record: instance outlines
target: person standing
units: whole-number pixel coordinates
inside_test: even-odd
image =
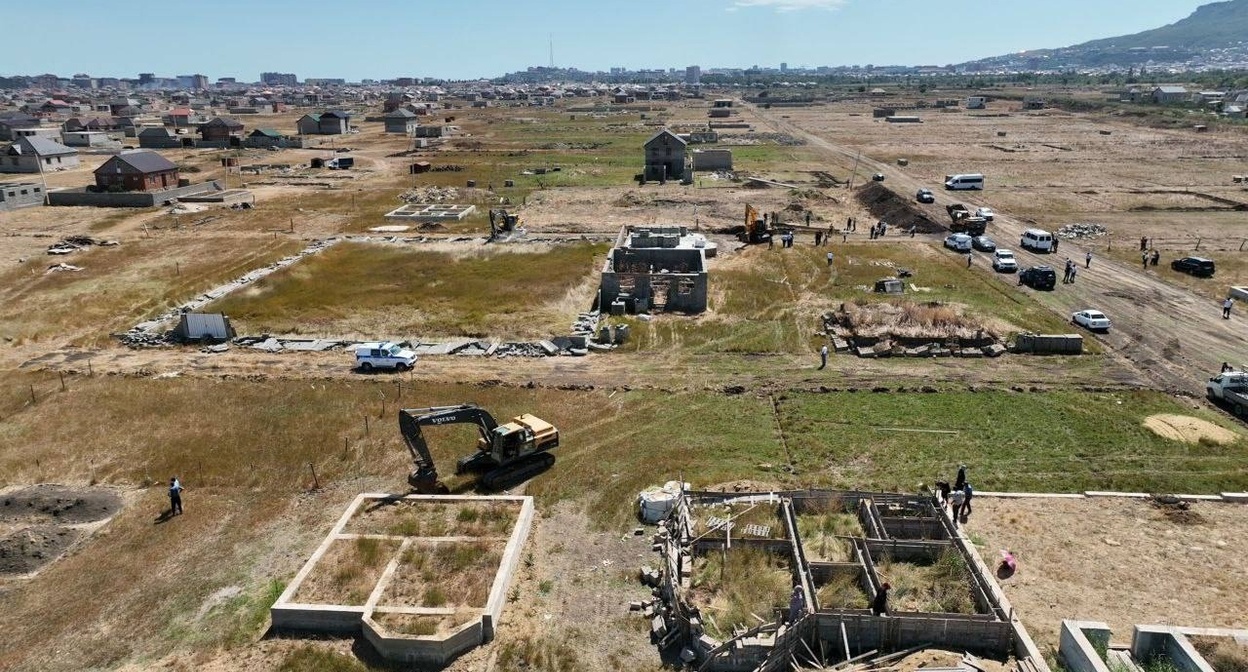
[[[818,370],[822,370],[826,367],[829,350],[828,346],[825,344],[820,348],[821,364]]]
[[[1085,257],[1085,269],[1090,268],[1090,264],[1094,255],[1091,251],[1087,251]]]
[[[969,252],[966,254],[967,266],[968,269],[972,267],[973,261],[973,253]]]
[[[950,484],[946,481],[936,481],[935,484],[937,488],[942,509],[948,506],[950,498],[951,489]]]
[[[887,603],[888,599],[888,593],[892,586],[887,581],[881,584],[872,602],[872,611],[875,616],[884,616],[889,615]]]
[[[1229,319],[1234,303],[1234,298],[1228,297],[1222,302],[1222,315],[1223,319]]]
[[[1077,271],[1077,267],[1072,265],[1069,276],[1069,283],[1074,284],[1076,279]]]
[[[966,475],[967,467],[965,464],[960,464],[953,487],[954,492],[961,492],[967,481]]]
[[[178,478],[174,476],[170,478],[169,494],[171,515],[179,515],[183,513],[181,494],[183,488]]]
[[[791,595],[788,618],[789,624],[794,623],[802,616],[805,611],[805,601],[803,587],[799,584],[794,586],[793,591]]]
[[[808,209],[805,214],[805,223],[807,227],[809,227],[811,222],[811,213]]]
[[[814,245],[817,247],[821,246],[822,240],[822,231],[816,231],[814,235]]]
[[[963,491],[964,495],[958,516],[965,520],[966,520],[972,512],[971,502],[973,495],[973,490],[971,485],[968,481],[964,486]]]
[[[1057,253],[1060,240],[1055,236],[1052,241],[1052,253]]]
[[[1149,264],[1149,255],[1147,251],[1142,253],[1142,266],[1146,271]]]
[[[832,268],[834,261],[834,253],[830,251],[826,254],[827,265]]]
[[[1151,264],[1152,266],[1156,267],[1160,260],[1160,254],[1159,250],[1154,249],[1152,253]]]

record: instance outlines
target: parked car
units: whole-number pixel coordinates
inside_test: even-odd
[[[1007,273],[1012,273],[1017,272],[1018,268],[1016,260],[1012,251],[1001,249],[996,249],[993,255],[993,269],[998,272]]]
[[[986,252],[992,252],[996,250],[996,243],[989,237],[985,235],[980,235],[972,237],[972,244],[974,249]]]
[[[1073,323],[1094,331],[1108,331],[1111,326],[1111,322],[1108,317],[1098,310],[1087,309],[1073,313],[1071,318]]]
[[[395,343],[388,342],[371,342],[359,344],[356,348],[355,353],[357,367],[362,371],[367,372],[377,369],[393,369],[401,372],[411,369],[417,359],[417,355],[411,350],[406,349]]]
[[[992,222],[995,216],[995,212],[991,208],[987,207],[978,207],[975,213],[975,216],[984,218],[986,220]]]
[[[960,233],[954,233],[945,238],[944,243],[945,247],[955,251],[964,252],[970,252],[973,248],[971,236]]]
[[[920,188],[916,194],[916,202],[929,204],[935,202],[935,198],[932,191],[930,189]]]
[[[871,176],[873,181],[881,182],[885,180],[885,175],[882,173],[876,173]]]
[[[1185,257],[1171,261],[1171,266],[1173,270],[1198,277],[1212,277],[1215,273],[1215,262],[1207,258],[1195,257]]]
[[[1053,290],[1056,285],[1056,273],[1051,267],[1042,265],[1028,268],[1022,271],[1019,275],[1019,284],[1023,284],[1038,290]]]

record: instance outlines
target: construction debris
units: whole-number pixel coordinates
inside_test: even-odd
[[[46,272],[49,273],[66,271],[71,272],[83,271],[82,267],[64,263],[58,263],[56,264],[49,265]]]
[[[449,201],[455,201],[459,199],[459,190],[454,187],[448,187],[428,186],[409,190],[403,193],[399,198],[406,203],[437,203]]]
[[[1056,233],[1059,237],[1067,239],[1089,239],[1098,238],[1109,234],[1109,230],[1105,226],[1093,223],[1075,223],[1061,226]]]
[[[64,255],[92,246],[116,246],[120,244],[117,240],[98,240],[89,236],[81,235],[76,235],[67,237],[50,246],[46,252],[50,255]]]

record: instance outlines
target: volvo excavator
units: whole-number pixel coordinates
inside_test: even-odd
[[[444,494],[450,491],[439,478],[437,469],[423,435],[422,427],[464,423],[476,425],[480,435],[475,453],[462,457],[457,461],[456,474],[481,473],[480,484],[484,489],[493,490],[504,484],[522,481],[544,471],[554,464],[556,458],[549,451],[559,446],[559,432],[553,425],[530,414],[522,415],[505,424],[499,425],[490,413],[473,403],[451,406],[405,409],[399,411],[400,432],[416,466],[407,479],[411,487],[420,494]]]

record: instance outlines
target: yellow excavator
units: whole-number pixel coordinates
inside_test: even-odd
[[[752,206],[747,204],[745,207],[745,221],[744,231],[741,236],[742,242],[749,244],[758,244],[766,242],[771,238],[773,232],[768,226],[766,218],[760,216],[757,210]]]
[[[464,423],[476,425],[480,434],[476,452],[458,459],[455,474],[475,473],[482,474],[478,483],[486,490],[494,490],[526,480],[550,468],[556,460],[550,451],[559,446],[559,431],[552,424],[527,413],[501,425],[485,410],[473,404],[407,409],[399,410],[400,433],[411,454],[416,468],[408,476],[409,485],[417,492],[423,494],[445,494],[450,491],[440,479],[421,427]]]

